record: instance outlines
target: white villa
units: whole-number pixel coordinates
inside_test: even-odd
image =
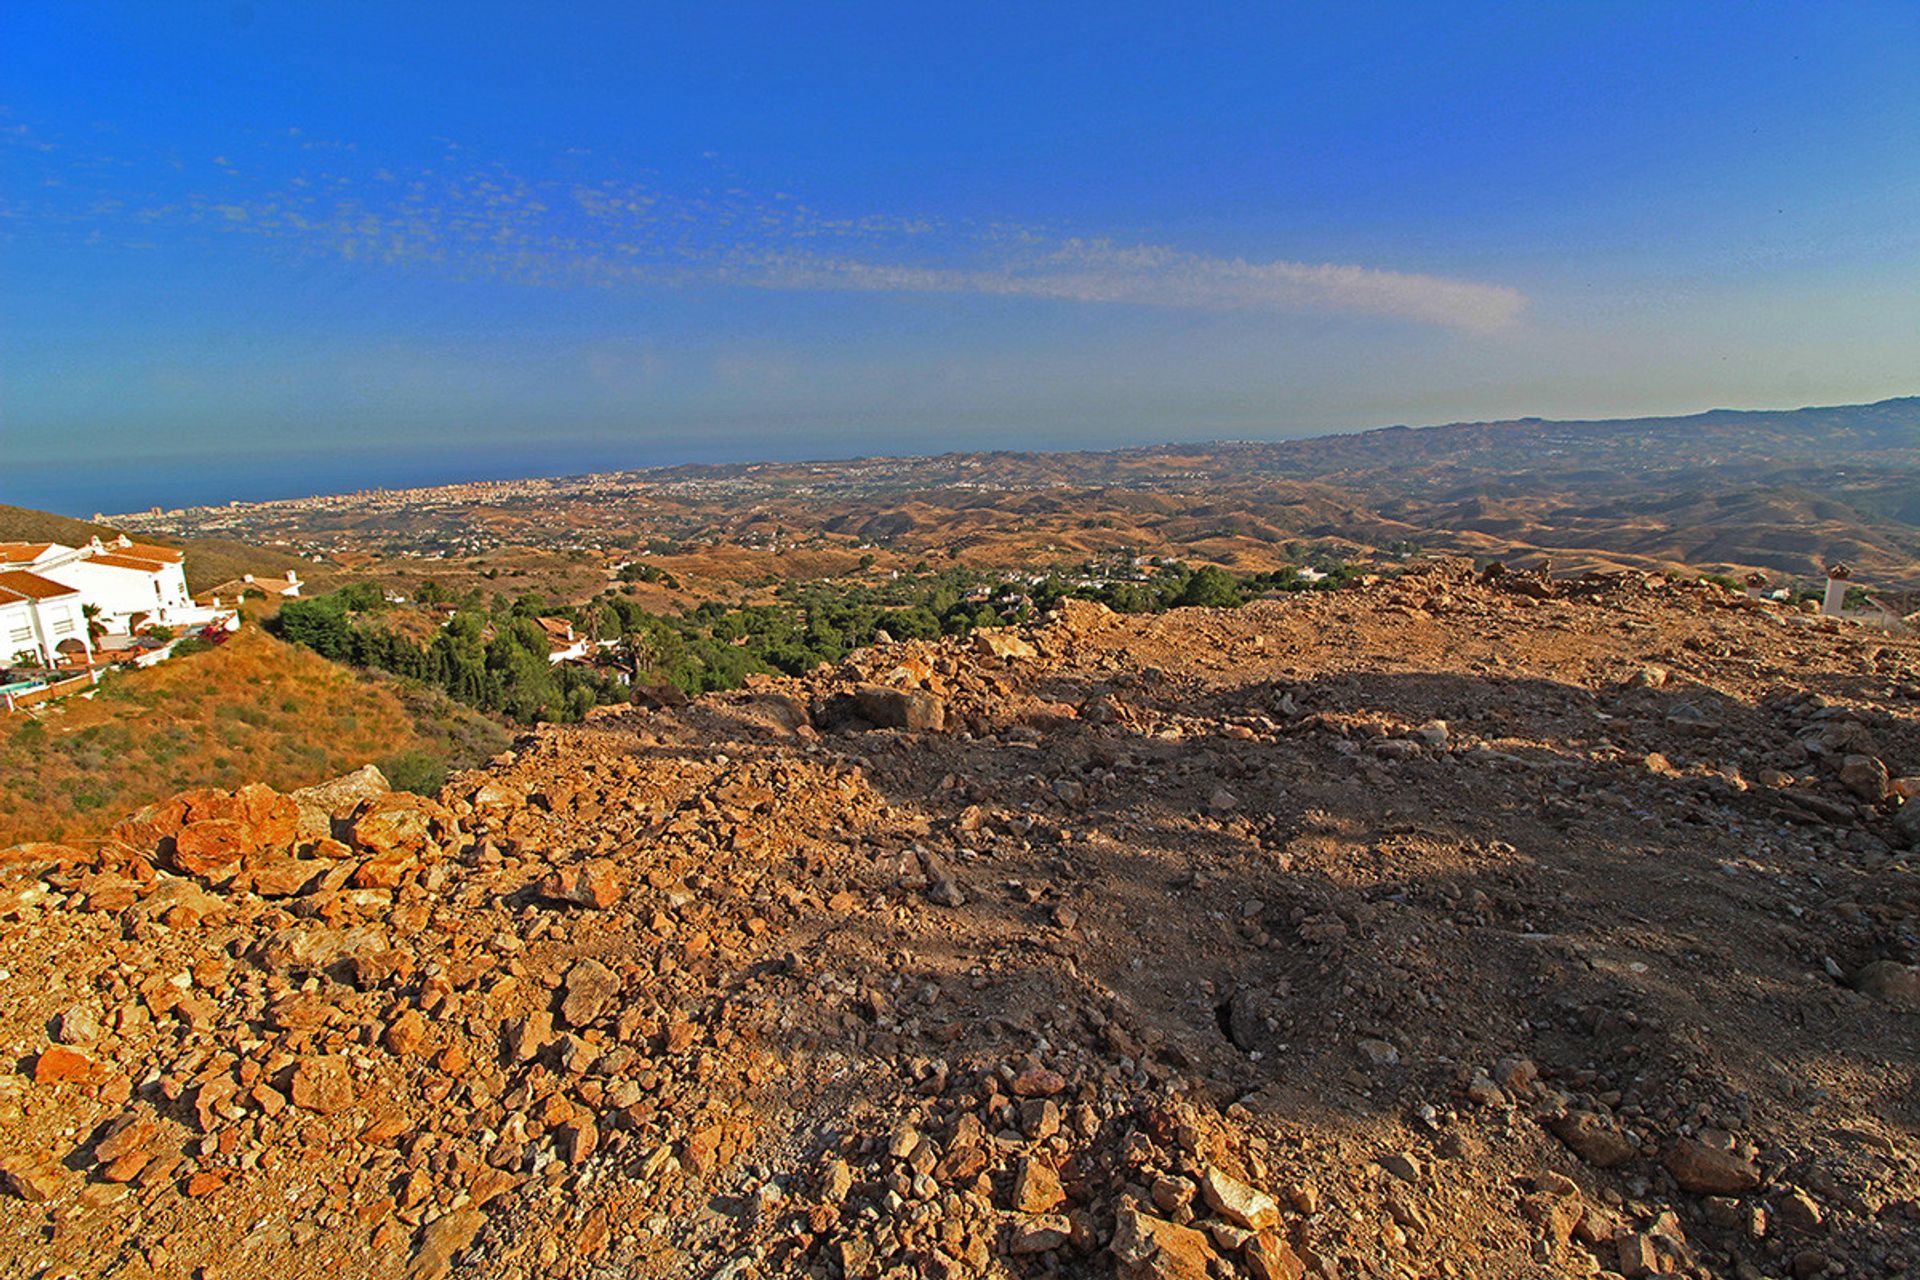
[[[221,609],[224,601],[231,600],[237,604],[245,599],[248,592],[256,592],[263,597],[272,594],[287,598],[298,598],[305,585],[296,570],[288,569],[283,579],[257,580],[254,574],[246,573],[201,593],[214,609]],[[388,591],[385,596],[390,603],[403,603],[405,598]]]
[[[11,661],[23,650],[30,650],[51,667],[60,654],[90,656],[96,647],[89,635],[89,620],[97,624],[107,636],[129,636],[150,625],[177,629],[214,623],[225,615],[196,603],[189,594],[184,574],[184,553],[178,549],[135,543],[122,536],[108,543],[96,538],[77,548],[55,543],[0,543],[0,583],[7,591],[1,598],[0,660]],[[83,614],[82,605],[94,610],[91,620]],[[31,643],[22,633],[32,629]]]
[[[80,655],[90,661],[93,650],[82,608],[84,600],[81,592],[26,570],[0,568],[0,666],[17,665],[54,667],[62,655]]]
[[[540,617],[536,621],[546,635],[549,643],[548,661],[551,665],[582,660],[592,651],[593,645],[590,637],[576,636],[571,623],[565,619],[553,617]]]

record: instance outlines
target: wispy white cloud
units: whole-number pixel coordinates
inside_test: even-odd
[[[1496,331],[1514,322],[1528,304],[1523,293],[1503,285],[1353,264],[1217,256],[1169,245],[1126,244],[1014,226],[983,227],[916,216],[832,215],[788,193],[759,196],[730,177],[707,188],[678,188],[585,169],[593,158],[571,153],[557,160],[566,176],[534,177],[479,163],[452,142],[432,164],[363,163],[352,145],[289,133],[295,144],[270,139],[226,149],[198,171],[101,157],[46,161],[49,177],[84,179],[86,198],[0,206],[17,234],[31,227],[84,226],[93,234],[118,221],[149,244],[156,227],[185,225],[211,234],[252,236],[308,253],[529,285],[652,288],[723,286],[779,290],[960,294],[1219,312],[1346,312],[1472,332]],[[20,150],[48,145],[18,128],[0,137]]]
[[[1213,311],[1288,311],[1326,309],[1385,316],[1469,330],[1490,331],[1512,323],[1526,306],[1526,296],[1511,287],[1348,265],[1212,257],[1164,246],[1123,246],[1101,240],[1070,240],[1037,259],[978,268],[912,266],[801,254],[781,255],[735,273],[739,282],[777,288],[992,294],[1108,304],[1126,304]]]

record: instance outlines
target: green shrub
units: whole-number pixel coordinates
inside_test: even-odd
[[[1203,566],[1188,579],[1177,600],[1178,605],[1193,607],[1232,608],[1243,603],[1238,586],[1232,575],[1214,566]]]
[[[445,760],[423,749],[414,749],[385,757],[377,761],[377,766],[395,789],[431,796],[437,794],[446,781],[447,769]]]

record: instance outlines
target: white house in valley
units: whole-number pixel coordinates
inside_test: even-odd
[[[112,541],[93,539],[84,546],[72,547],[56,543],[0,543],[0,570],[25,572],[79,593],[86,605],[97,611],[94,619],[107,633],[130,634],[148,626],[185,627],[208,624],[221,616],[218,611],[198,605],[190,596],[184,574],[184,552],[177,549],[137,543],[122,536]]]
[[[83,610],[82,592],[24,569],[0,568],[0,665],[55,667],[64,657],[90,663],[93,650]]]
[[[231,600],[237,604],[246,598],[248,592],[258,592],[261,596],[278,595],[284,598],[298,598],[305,585],[294,569],[285,570],[284,579],[257,580],[254,574],[246,573],[201,593],[202,598],[208,600],[213,608],[220,609],[224,601]],[[388,592],[388,600],[397,604],[402,599]]]
[[[565,619],[553,617],[540,617],[536,621],[546,635],[549,643],[548,662],[553,665],[565,662],[582,660],[591,652],[593,645],[589,637],[576,637],[571,623]]]

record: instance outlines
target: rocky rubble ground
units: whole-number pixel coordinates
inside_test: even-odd
[[[1567,583],[1446,566],[1355,592],[1143,619],[1078,604],[1034,631],[878,647],[810,677],[537,733],[433,799],[391,791],[372,769],[302,793],[194,791],[146,809],[87,846],[23,845],[0,853],[0,1024],[12,1069],[0,1078],[0,1269],[25,1276],[1025,1276],[1222,1277],[1897,1276],[1920,1267],[1920,644],[1637,574]]]

